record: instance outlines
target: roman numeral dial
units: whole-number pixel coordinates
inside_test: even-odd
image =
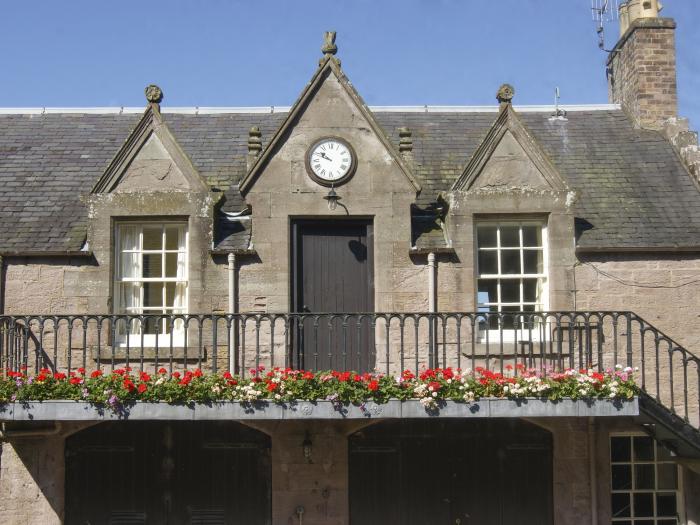
[[[328,137],[319,140],[308,149],[306,162],[307,170],[312,179],[325,186],[338,185],[344,183],[353,175],[356,165],[356,159],[354,151],[348,142],[342,139],[334,137]]]

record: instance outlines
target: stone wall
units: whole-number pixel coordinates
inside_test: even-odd
[[[700,254],[598,254],[580,255],[575,270],[575,309],[580,310],[627,310],[635,313],[695,354],[700,354]]]
[[[619,41],[609,56],[607,63],[609,100],[614,103],[620,103],[638,126],[650,129],[661,129],[664,121],[677,115],[676,59],[674,34],[676,25],[672,19],[656,18],[644,18],[635,20]]]
[[[65,467],[64,446],[66,437],[72,433],[91,425],[93,423],[64,423],[55,428],[55,432],[45,435],[9,437],[12,442],[0,442],[0,522],[7,525],[58,525],[63,523]]]

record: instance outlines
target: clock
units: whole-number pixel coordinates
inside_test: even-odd
[[[316,182],[325,186],[337,186],[346,182],[352,177],[356,168],[356,155],[349,143],[342,139],[335,137],[325,137],[315,142],[308,150],[306,156],[306,166],[309,176]]]

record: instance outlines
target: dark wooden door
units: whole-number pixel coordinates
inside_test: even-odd
[[[296,221],[292,226],[293,305],[294,311],[318,314],[306,317],[299,325],[297,336],[297,366],[309,370],[353,370],[361,372],[374,369],[374,343],[371,317],[364,315],[373,311],[373,247],[371,222],[350,220],[342,221],[325,220],[321,221]]]
[[[103,524],[120,525],[159,524],[176,525],[224,525],[240,523],[266,525],[271,524],[271,490],[270,441],[266,435],[235,422],[107,422],[87,429],[68,438],[66,444],[66,524]]]
[[[400,525],[476,524],[481,525],[552,525],[552,446],[550,433],[533,425],[515,420],[412,420],[380,423],[366,428],[350,437],[350,518],[353,525],[376,525],[389,523]]]

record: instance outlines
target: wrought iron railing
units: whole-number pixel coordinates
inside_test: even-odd
[[[230,370],[244,375],[261,366],[316,370],[335,369],[397,374],[406,369],[417,371],[432,367],[481,368],[517,375],[519,364],[544,375],[566,368],[604,370],[620,365],[633,368],[641,390],[697,428],[700,420],[700,359],[632,312],[452,313],[269,313],[154,316],[94,315],[0,316],[0,371],[48,368],[53,371],[70,372],[78,368],[106,370],[126,366],[147,370],[166,367],[170,370],[198,367],[213,371]]]

